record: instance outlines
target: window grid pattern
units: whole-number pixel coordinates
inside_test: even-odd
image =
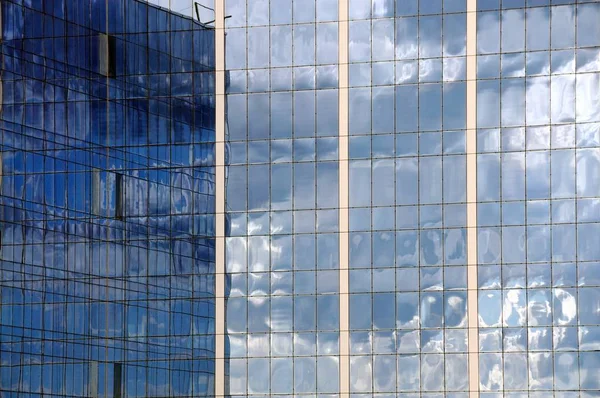
[[[350,0],[349,92],[350,136],[349,148],[350,166],[350,375],[351,391],[354,396],[433,396],[466,397],[468,388],[467,368],[466,189],[466,1],[370,1]]]
[[[600,33],[597,22],[600,17],[600,4],[596,2],[572,1],[478,1],[478,141],[478,202],[479,314],[480,386],[483,396],[520,396],[528,390],[530,396],[541,397],[553,393],[566,397],[595,396],[600,388],[598,380],[600,307],[598,235],[600,231],[598,204],[600,192],[596,177],[600,171]]]
[[[0,396],[41,396],[66,397],[99,396],[161,397],[168,396],[212,396],[214,368],[214,167],[214,55],[213,33],[185,17],[137,0],[21,2],[1,1],[2,29],[2,98],[0,146],[3,176],[1,201],[0,296]],[[108,79],[101,66],[109,63],[115,66]],[[112,44],[110,50],[100,50],[108,34]]]
[[[337,0],[257,0],[227,0],[225,14],[233,16],[226,20],[226,65],[230,78],[227,98],[229,145],[230,150],[226,201],[231,230],[226,243],[226,266],[231,285],[227,306],[227,329],[230,346],[230,395],[235,396],[336,396],[339,391],[339,344],[338,153],[338,91],[337,60],[338,51]]]

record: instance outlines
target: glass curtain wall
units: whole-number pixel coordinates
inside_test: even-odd
[[[599,389],[600,343],[600,247],[597,240],[600,235],[600,185],[597,180],[600,172],[600,3],[580,1],[517,0],[479,1],[477,42],[478,64],[478,128],[479,276],[480,386],[485,396],[522,396],[528,390],[530,397],[546,397],[554,391],[562,397],[596,397]]]
[[[466,314],[466,168],[465,145],[466,111],[466,2],[462,0],[349,0],[350,12],[349,36],[350,218],[350,388],[355,397],[406,397],[429,396],[465,397],[468,388]]]
[[[0,4],[2,14],[0,144],[1,169],[0,324],[0,396],[96,397],[213,396],[214,364],[214,33],[187,18],[137,0],[45,1],[3,0]]]
[[[230,344],[230,394],[244,396],[269,396],[277,394],[300,397],[333,396],[338,392],[339,301],[338,292],[338,166],[337,162],[338,108],[338,28],[337,23],[338,5],[336,0],[226,0],[225,15],[232,16],[226,20],[226,66],[230,79],[227,98],[230,147],[226,201],[231,230],[226,243],[227,256],[226,267],[231,284],[227,307],[227,331]]]

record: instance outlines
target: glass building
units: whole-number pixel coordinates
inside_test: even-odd
[[[151,0],[157,7],[137,0],[2,0],[2,196],[0,396],[170,396],[344,398],[600,397],[600,1],[583,0]]]
[[[2,162],[0,297],[0,397],[122,397],[213,396],[215,362],[214,149],[215,133],[214,74],[214,32],[188,18],[138,0],[1,0],[1,113],[0,154]]]
[[[225,0],[225,6],[226,66],[231,78],[227,95],[230,160],[226,201],[232,232],[227,238],[226,270],[232,278],[226,317],[230,343],[230,394],[239,396],[358,397],[597,397],[600,387],[600,2],[578,0]]]
[[[504,392],[504,396],[522,396],[521,391],[529,391],[529,396],[594,397],[600,394],[600,242],[600,82],[600,3],[587,1],[517,1],[480,1],[477,18],[477,160],[479,331],[480,390]]]
[[[228,0],[225,5],[226,21],[226,65],[230,78],[227,103],[230,150],[226,202],[231,231],[226,243],[226,270],[231,278],[231,290],[227,305],[226,323],[230,345],[230,395],[277,395],[311,396],[339,392],[339,319],[338,84],[338,1],[262,1]]]

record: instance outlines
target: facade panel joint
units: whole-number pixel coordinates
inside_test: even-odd
[[[339,153],[339,256],[339,283],[340,303],[339,307],[340,315],[340,363],[339,368],[340,384],[339,389],[341,397],[348,397],[350,390],[350,361],[349,354],[350,350],[349,335],[349,211],[349,168],[348,157],[349,151],[348,130],[349,118],[348,112],[349,102],[349,93],[348,89],[349,75],[348,69],[349,47],[348,17],[349,13],[348,0],[339,0],[338,42],[339,94],[339,135],[338,139]]]

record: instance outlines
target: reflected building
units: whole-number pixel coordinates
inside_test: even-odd
[[[1,0],[1,158],[2,162],[0,300],[0,396],[107,397],[212,396],[214,388],[214,266],[214,128],[214,31],[180,14],[136,0],[37,1]]]

